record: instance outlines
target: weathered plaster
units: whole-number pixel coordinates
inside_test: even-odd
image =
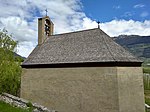
[[[43,105],[60,112],[113,112],[143,112],[144,106],[143,85],[142,72],[140,68],[124,67],[84,67],[80,68],[52,68],[30,69],[25,69],[22,75],[21,90],[21,97],[25,98],[34,102],[38,102],[39,104]],[[134,95],[131,94],[134,93]]]

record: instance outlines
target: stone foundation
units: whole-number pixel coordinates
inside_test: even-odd
[[[2,93],[0,96],[0,100],[5,102],[8,103],[13,106],[18,107],[25,109],[26,109],[30,108],[28,106],[29,104],[33,106],[34,109],[33,112],[58,112],[56,111],[47,109],[46,107],[39,105],[35,103],[32,103],[24,99],[20,98],[17,97],[6,93]]]

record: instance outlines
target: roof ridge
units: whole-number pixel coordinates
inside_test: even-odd
[[[125,48],[119,44],[112,39],[113,37],[112,38],[111,37],[109,37],[110,40],[113,41],[115,45],[125,50],[126,53],[128,53],[130,56],[132,56],[138,60],[141,61],[140,59],[138,59],[138,57],[136,57],[134,54],[128,51],[129,50]],[[126,58],[128,61],[130,61],[130,58]],[[116,59],[115,57],[113,57],[115,61]],[[111,52],[113,49],[110,49]],[[109,39],[107,38],[107,40]],[[112,53],[112,52],[111,53],[114,56]],[[107,42],[106,42],[107,43]],[[107,45],[107,44],[106,44]]]
[[[103,39],[106,46],[108,50],[108,51],[113,59],[115,61],[116,61],[112,53],[111,52],[111,51],[108,46],[106,41],[105,40],[103,36],[102,35],[102,39]],[[111,38],[108,36],[107,34],[108,38]]]
[[[67,34],[77,33],[82,32],[93,30],[96,30],[100,28],[92,28],[93,29],[88,29],[77,31],[68,32],[59,34],[51,35],[47,37],[56,36]],[[100,29],[100,30],[101,30],[102,29]]]

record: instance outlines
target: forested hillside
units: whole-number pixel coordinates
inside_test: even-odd
[[[127,49],[135,55],[140,58],[145,60],[150,59],[150,36],[146,36],[130,35],[121,35],[117,37],[114,37],[114,39],[117,43],[121,45]]]

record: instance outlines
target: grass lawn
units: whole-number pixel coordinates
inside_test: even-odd
[[[145,98],[145,103],[149,105],[150,105],[150,90],[144,90]]]
[[[150,67],[143,67],[143,72],[145,73],[149,73],[150,75]]]
[[[0,101],[0,112],[32,112],[32,109],[27,110],[15,107],[11,106],[11,105],[4,102]]]
[[[144,87],[145,91],[144,89],[145,99],[145,103],[149,105],[150,105],[150,88],[145,88],[145,86]],[[150,67],[146,66],[148,67],[143,67],[143,72],[146,73],[150,74]],[[146,86],[146,83],[144,79],[144,83]]]

